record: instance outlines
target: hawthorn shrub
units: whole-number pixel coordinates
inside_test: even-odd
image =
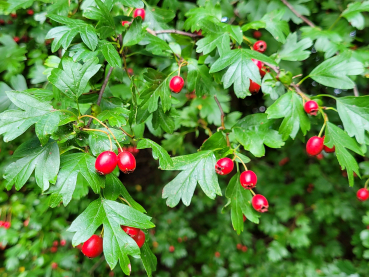
[[[1,76],[0,89],[0,170],[3,178],[0,182],[0,273],[4,276],[157,276],[163,277],[176,276],[367,276],[369,253],[368,177],[369,111],[368,81],[369,56],[367,24],[368,1],[241,0],[237,1],[203,0],[194,1],[94,0],[0,0],[0,72]]]

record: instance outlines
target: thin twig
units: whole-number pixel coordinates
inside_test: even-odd
[[[131,138],[135,137],[134,136],[129,134],[130,133],[127,133],[122,127],[118,127],[122,130],[122,132]]]
[[[224,119],[225,115],[220,103],[216,95],[214,95],[214,98],[219,108],[221,115],[221,127],[224,131],[225,128],[225,126]],[[226,133],[227,146],[230,146],[229,135],[230,134]]]
[[[103,255],[94,265],[89,272],[91,276],[92,274],[93,276],[93,272],[98,268],[96,267],[99,267],[102,262],[103,262],[105,258]]]
[[[156,33],[154,34],[169,33],[173,33],[186,36],[194,38],[198,37],[202,37],[204,36],[195,33],[191,33],[178,30],[162,30],[154,31],[150,29],[150,31],[152,31]]]
[[[290,3],[286,0],[281,0],[294,14],[305,22],[305,23],[314,28],[315,26],[316,28],[316,25],[304,16],[297,12]]]
[[[110,77],[112,72],[114,68],[112,67],[111,66],[106,77],[99,93],[98,99],[96,104],[99,106],[101,102],[102,98],[104,92]],[[85,126],[88,128],[90,127],[92,120],[92,118],[90,118],[87,125]]]
[[[359,93],[356,83],[353,89],[354,95],[355,97],[359,97]]]
[[[263,62],[263,63],[272,69],[279,75],[280,72],[279,67],[278,67],[266,62]]]

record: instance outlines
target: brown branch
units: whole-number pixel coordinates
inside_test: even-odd
[[[131,138],[135,137],[133,136],[135,135],[131,135],[127,132],[121,127],[119,127],[123,133]]]
[[[110,68],[105,79],[103,84],[99,93],[98,99],[96,104],[99,106],[101,102],[102,98],[104,92],[110,77],[112,72],[114,68],[112,67],[110,67]],[[90,127],[92,120],[92,118],[90,118],[87,125],[85,126],[88,128]]]
[[[355,98],[356,97],[359,97],[359,93],[356,83],[353,89],[354,93]]]
[[[316,25],[304,16],[297,12],[290,3],[286,0],[281,0],[294,14],[305,22],[305,23],[314,28],[315,26],[316,28]]]
[[[279,67],[278,67],[266,62],[263,62],[263,63],[272,69],[277,73],[278,76],[280,72]]]
[[[199,35],[195,33],[191,33],[177,30],[162,30],[154,31],[150,29],[146,29],[151,31],[154,32],[156,33],[154,34],[169,33],[173,33],[186,36],[194,38],[199,37],[204,37],[201,35]]]
[[[216,95],[214,95],[214,98],[219,108],[221,115],[221,127],[224,131],[225,128],[225,126],[224,119],[225,115],[220,103]],[[230,134],[226,133],[227,146],[230,146],[229,135]]]

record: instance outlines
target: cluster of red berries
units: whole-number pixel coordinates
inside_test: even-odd
[[[133,16],[133,18],[139,17],[143,18],[142,19],[143,22],[145,18],[145,10],[141,8],[137,8],[139,9],[135,9]],[[132,22],[127,21],[122,21],[121,23],[123,27],[127,24],[128,27],[131,23]]]
[[[248,170],[241,173],[240,178],[240,182],[243,188],[251,190],[256,186],[257,182],[257,176],[252,170]],[[226,157],[218,160],[215,166],[215,170],[217,174],[222,175],[227,175],[232,171],[234,167],[234,163],[231,159]],[[268,211],[269,205],[267,199],[263,195],[257,194],[253,196],[251,203],[254,209],[259,212],[263,213]],[[244,216],[244,221],[246,218]]]
[[[267,45],[265,41],[259,40],[253,45],[253,49],[258,52],[263,53],[266,51],[267,47]],[[259,69],[259,72],[262,79],[265,76],[266,72],[266,68],[265,68],[263,63],[260,61],[252,59],[252,60]],[[255,82],[250,79],[250,83],[249,90],[252,94],[255,94],[259,92],[261,86],[259,85]]]
[[[56,253],[58,249],[59,243],[59,241],[56,241],[56,239],[53,243],[53,244],[50,250],[52,253]],[[63,239],[60,241],[60,246],[65,246],[66,244],[66,240]]]
[[[135,156],[139,153],[139,148],[138,150],[136,146],[129,146],[127,147],[122,147],[123,151],[124,153],[124,151],[128,151],[129,152]],[[120,149],[118,151],[119,153],[122,152]]]
[[[241,252],[246,252],[248,250],[247,246],[243,245],[239,243],[237,245],[237,249],[243,251]]]
[[[111,173],[115,169],[117,165],[122,172],[126,174],[132,173],[136,167],[136,160],[132,153],[128,151],[122,151],[117,155],[112,151],[103,151],[97,158],[95,164],[95,168],[98,173],[102,175],[106,175]]]
[[[11,226],[11,222],[5,221],[0,221],[0,229],[2,227],[6,229],[9,229]]]

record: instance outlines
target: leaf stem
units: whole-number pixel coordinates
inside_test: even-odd
[[[148,28],[145,30],[148,30],[149,33],[155,33],[155,35],[157,34],[168,33],[172,33],[186,36],[194,38],[201,37],[203,37],[203,35],[199,35],[195,33],[191,33],[177,30],[159,30],[155,31]]]
[[[331,30],[338,22],[341,18],[341,14],[329,28],[328,30]]]
[[[221,127],[224,131],[225,128],[225,126],[224,119],[225,115],[220,103],[216,95],[214,95],[214,98],[217,104],[221,114]],[[229,135],[230,134],[226,133],[227,146],[229,147],[230,146]]]
[[[68,110],[67,110],[62,109],[58,111],[63,112],[65,112],[70,114],[74,116],[72,117],[75,117],[77,120],[78,118],[79,117],[72,112]]]
[[[304,82],[302,81],[304,81],[311,76],[309,76],[309,75],[305,77],[296,85],[299,86]]]
[[[301,19],[308,25],[313,28],[316,27],[315,24],[308,19],[304,16],[297,12],[291,4],[286,0],[281,0],[295,15]]]
[[[250,191],[253,195],[254,197],[256,195],[254,191],[251,189],[250,190]]]
[[[320,94],[315,97],[328,97],[332,98],[336,100],[337,98],[331,95],[325,94]]]
[[[131,135],[127,132],[121,127],[119,127],[122,131],[122,132],[131,138],[135,137],[133,136],[135,135]]]
[[[111,152],[113,150],[111,137],[110,137],[109,133],[102,130],[94,129],[84,128],[81,130],[88,131],[92,131],[105,133],[108,137],[110,142],[110,148]]]
[[[245,171],[249,171],[248,170],[245,164],[239,156],[236,156],[238,155],[234,153],[234,157],[239,159],[240,161],[243,165],[245,169]]]
[[[337,112],[338,112],[337,109],[336,109],[332,107],[321,107],[325,110],[333,110]]]
[[[369,182],[369,179],[367,179],[367,181],[365,183],[364,187],[366,190]]]
[[[131,207],[132,207],[130,203],[124,198],[123,197],[119,197],[120,200],[125,202],[126,203]]]

